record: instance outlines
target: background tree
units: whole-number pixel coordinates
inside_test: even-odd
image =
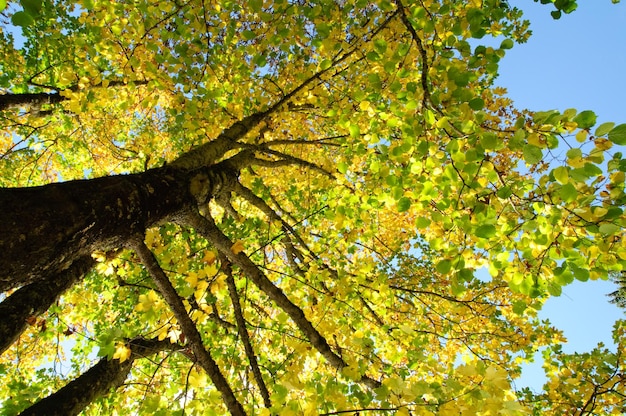
[[[122,409],[143,414],[335,414],[354,412],[410,414],[561,412],[552,396],[516,392],[513,384],[522,364],[544,345],[557,354],[561,333],[535,317],[544,299],[572,281],[603,278],[624,268],[624,175],[626,164],[615,147],[626,143],[626,125],[601,124],[591,111],[529,113],[517,110],[492,82],[505,51],[529,36],[519,11],[500,1],[384,1],[376,2],[282,1],[210,2],[203,0],[176,1],[96,2],[10,2],[2,14],[0,181],[0,290],[4,293],[0,309],[0,401],[6,413],[37,414],[42,407],[51,414],[111,414]],[[622,360],[602,367],[606,354],[595,353],[575,362],[600,374],[571,385],[593,401],[593,410],[620,411],[623,401]],[[17,46],[11,24],[21,27],[24,44]],[[497,47],[480,44],[484,37],[498,37]],[[592,389],[610,380],[610,395]],[[567,359],[558,354],[555,366],[563,368]],[[571,11],[564,2],[554,2],[558,10]]]

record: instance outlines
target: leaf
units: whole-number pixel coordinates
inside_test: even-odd
[[[532,165],[536,164],[541,161],[543,157],[543,153],[541,149],[533,145],[528,144],[523,147],[523,158],[527,163]]]
[[[7,0],[0,0],[0,12],[1,12],[6,8],[7,4]]]
[[[578,192],[575,186],[570,183],[567,183],[560,188],[559,193],[560,197],[566,202],[572,202],[576,200],[578,196]]]
[[[616,123],[610,122],[606,122],[597,127],[594,133],[594,135],[598,137],[603,136],[610,132],[613,128],[615,124]]]
[[[245,247],[243,241],[239,240],[238,239],[231,247],[231,251],[236,255],[244,251]]]
[[[42,1],[40,0],[20,0],[25,12],[31,15],[33,18],[39,16],[42,8]]]
[[[612,142],[619,145],[626,145],[626,124],[621,124],[611,129],[611,130],[608,134],[608,139]]]
[[[556,168],[552,171],[552,173],[557,182],[564,184],[568,183],[569,179],[569,170],[567,167],[561,166]]]
[[[24,27],[26,27],[34,23],[34,20],[32,16],[28,13],[24,11],[18,11],[11,17],[11,21],[14,25]]]
[[[397,208],[398,212],[403,212],[407,211],[410,208],[411,204],[411,200],[407,197],[402,197],[398,200],[397,204]]]
[[[470,108],[476,111],[482,110],[483,109],[485,104],[483,99],[478,97],[471,100],[470,100],[468,104],[469,104]]]
[[[358,124],[350,124],[349,127],[349,133],[352,138],[358,138],[360,135],[360,129]]]
[[[451,269],[452,264],[451,260],[447,259],[444,259],[437,263],[436,268],[437,271],[441,274],[447,274]]]
[[[501,49],[509,49],[513,48],[514,44],[514,41],[511,39],[506,39],[504,40],[503,40],[500,46]]]
[[[474,235],[480,238],[487,239],[495,236],[497,232],[496,228],[494,225],[490,224],[485,224],[476,228]]]
[[[132,353],[131,349],[124,343],[118,343],[115,348],[115,351],[112,358],[117,359],[121,362],[124,362],[131,358]]]
[[[617,225],[612,223],[604,223],[599,226],[599,232],[604,235],[607,236],[614,235],[620,231],[621,229],[622,228]]]
[[[573,121],[577,123],[579,129],[588,129],[595,125],[597,118],[596,114],[592,111],[586,110],[578,114],[573,120]]]

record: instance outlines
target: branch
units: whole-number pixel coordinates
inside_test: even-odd
[[[216,363],[205,348],[200,333],[188,314],[182,300],[175,290],[165,273],[160,266],[154,255],[145,244],[142,238],[138,237],[131,242],[131,246],[135,251],[151,276],[164,299],[169,305],[193,351],[200,365],[207,373],[215,386],[222,396],[224,402],[229,411],[233,415],[245,415],[243,407],[237,400],[230,386]]]
[[[319,79],[327,72],[356,52],[358,49],[356,47],[335,59],[331,66],[315,73],[301,83],[265,110],[253,113],[236,122],[220,133],[216,139],[192,149],[175,160],[171,165],[172,166],[186,170],[192,170],[215,163],[218,159],[224,156],[227,151],[240,148],[242,144],[237,141],[242,138],[249,132],[269,116],[277,112],[282,106],[286,104],[297,94],[314,81]],[[388,19],[381,27],[381,28],[388,24]]]
[[[347,366],[343,359],[333,352],[327,341],[317,330],[306,317],[303,311],[288,298],[281,289],[274,285],[258,268],[245,253],[234,254],[231,248],[233,243],[215,224],[212,218],[203,217],[198,212],[188,213],[187,218],[183,219],[187,225],[192,227],[211,242],[227,259],[240,268],[252,282],[283,310],[306,336],[309,341],[328,362],[332,366],[339,370]],[[359,381],[372,388],[379,388],[381,383],[363,374]]]
[[[41,93],[26,93],[16,94],[10,93],[4,94],[0,94],[0,111],[3,111],[12,108],[23,106],[29,106],[38,108],[46,104],[55,104],[65,100],[66,98],[61,96],[59,92],[49,93],[39,92]]]
[[[38,316],[47,310],[59,297],[65,291],[84,276],[95,264],[95,260],[88,255],[77,260],[66,270],[40,281],[21,287],[0,304],[0,350],[0,354],[10,347],[27,327],[27,318],[34,316]]]
[[[431,101],[430,93],[428,83],[428,74],[429,70],[427,54],[421,39],[418,35],[406,14],[404,6],[400,0],[395,0],[396,5],[400,14],[400,18],[410,33],[416,43],[421,56],[422,63],[421,74],[421,82],[424,95],[423,102],[424,107],[428,107],[428,105]]]
[[[128,342],[128,346],[131,350],[131,355],[128,360],[122,362],[116,359],[109,359],[105,357],[87,371],[56,392],[34,404],[22,412],[19,416],[36,416],[40,415],[53,416],[71,416],[79,414],[96,399],[105,395],[111,390],[121,386],[127,377],[132,367],[134,360],[152,355],[163,350],[171,350],[181,347],[168,341],[160,341],[153,339],[136,338]]]
[[[259,368],[255,353],[252,347],[249,335],[246,329],[246,323],[244,319],[236,286],[232,272],[231,265],[222,254],[219,259],[222,264],[222,269],[226,275],[226,281],[233,306],[233,310],[237,324],[237,329],[244,345],[244,348],[250,364],[253,374],[258,386],[266,408],[271,408],[271,399]]]

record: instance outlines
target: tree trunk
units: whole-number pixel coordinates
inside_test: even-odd
[[[105,177],[88,180],[78,180],[29,188],[0,188],[0,210],[3,218],[0,224],[0,292],[39,281],[43,278],[63,275],[77,259],[90,255],[95,251],[105,251],[123,246],[131,237],[160,222],[173,219],[181,212],[211,197],[237,173],[229,170],[223,165],[219,164],[209,168],[190,171],[165,167],[151,170],[139,174]]]

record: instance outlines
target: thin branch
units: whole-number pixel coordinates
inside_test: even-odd
[[[230,386],[218,366],[204,346],[200,333],[188,314],[181,298],[177,293],[165,273],[160,266],[155,256],[146,245],[141,237],[136,237],[130,244],[150,274],[164,299],[170,307],[201,366],[207,373],[215,386],[222,396],[224,402],[229,411],[232,415],[243,416],[245,413],[243,408],[236,398]]]
[[[238,293],[232,272],[231,266],[227,259],[221,254],[220,259],[222,265],[222,269],[226,275],[226,281],[233,306],[233,310],[237,324],[237,328],[239,335],[243,342],[245,351],[247,356],[255,379],[258,386],[266,408],[271,408],[271,402],[270,395],[259,368],[256,356],[250,340],[242,310]]]
[[[191,212],[184,220],[188,226],[195,228],[197,232],[206,238],[230,261],[239,267],[251,281],[285,312],[305,335],[314,348],[334,367],[339,370],[348,366],[340,356],[333,352],[327,341],[317,330],[306,317],[303,311],[288,298],[283,291],[267,278],[244,252],[236,254],[231,250],[233,243],[216,225],[211,217],[207,218],[196,212]],[[372,388],[379,388],[381,383],[363,374],[359,381]]]
[[[421,56],[422,63],[421,74],[421,82],[424,96],[423,99],[423,103],[424,107],[428,107],[428,105],[431,101],[430,92],[428,82],[428,75],[429,69],[427,53],[420,38],[405,12],[405,8],[400,0],[395,0],[396,5],[400,14],[400,18],[410,33],[416,43]]]

